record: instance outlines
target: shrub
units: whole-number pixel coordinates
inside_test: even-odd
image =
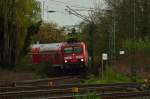
[[[102,77],[95,76],[93,75],[89,76],[89,77],[88,81],[87,79],[85,83],[114,83],[129,82],[130,80],[130,78],[126,76],[116,72],[111,68],[108,68],[105,72],[102,79]]]
[[[123,44],[123,48],[124,48],[129,51],[132,52],[136,51],[134,50],[141,52],[141,51],[146,53],[150,53],[150,39],[149,38],[145,38],[143,41],[143,39],[139,39],[134,41],[135,40],[129,39],[125,40]]]
[[[27,64],[23,66],[20,70],[25,71],[33,72],[40,78],[44,78],[49,76],[49,72],[51,65],[51,63],[49,62],[44,62],[40,64],[33,64],[27,65]]]

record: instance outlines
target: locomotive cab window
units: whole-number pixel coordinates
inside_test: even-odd
[[[81,53],[82,52],[82,48],[80,47],[74,47],[74,53]]]
[[[68,48],[64,48],[64,53],[67,54],[77,53],[81,53],[82,52],[82,48],[80,47],[66,47]]]
[[[73,48],[71,47],[66,47],[68,48],[64,48],[64,53],[69,54],[73,53]]]

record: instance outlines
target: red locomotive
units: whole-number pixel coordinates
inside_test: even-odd
[[[88,64],[88,53],[87,48],[84,42],[76,42],[70,43],[66,42],[63,42],[59,43],[43,44],[36,44],[32,45],[32,63],[37,64],[44,62],[49,62],[51,63],[53,67],[58,67],[62,69],[72,69],[77,68],[82,70],[83,69],[87,68]]]

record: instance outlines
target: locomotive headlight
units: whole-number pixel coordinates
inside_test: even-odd
[[[67,63],[67,60],[63,61],[66,63]]]
[[[85,59],[81,59],[82,63],[84,60]]]

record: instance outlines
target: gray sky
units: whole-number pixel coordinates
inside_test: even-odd
[[[80,14],[88,16],[88,12],[89,13],[87,10],[91,8],[94,8],[95,5],[99,4],[103,6],[102,1],[104,0],[40,0],[42,5],[42,17],[46,22],[50,22],[51,21],[56,23],[61,26],[66,25],[74,25],[78,24],[83,20],[71,14],[69,14],[66,10],[65,12],[66,6],[72,7],[70,8],[74,9],[83,9],[86,11],[79,11]],[[58,12],[52,13],[47,13],[48,10],[53,10]]]

